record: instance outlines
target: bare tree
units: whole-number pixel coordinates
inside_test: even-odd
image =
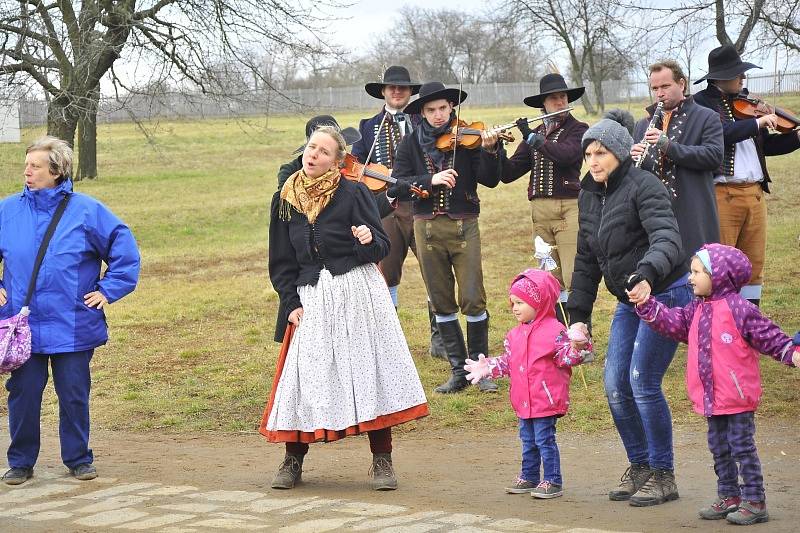
[[[204,91],[214,90],[212,71],[208,67],[221,59],[245,61],[246,51],[274,44],[306,51],[323,49],[313,34],[322,27],[327,14],[320,7],[336,7],[335,0],[305,4],[284,0],[63,0],[47,3],[42,0],[0,0],[0,78],[16,80],[22,76],[38,84],[48,97],[48,132],[73,144],[77,127],[79,131],[79,178],[96,176],[95,128],[101,78],[110,72],[115,83],[124,89],[130,89],[124,81],[113,73],[114,64],[125,55],[135,55],[149,66],[150,71],[194,85]]]
[[[586,79],[592,82],[595,99],[601,111],[604,106],[603,82],[632,64],[627,58],[635,40],[635,28],[630,28],[626,21],[624,12],[618,4],[604,0],[507,0],[501,3],[501,9],[507,10],[511,17],[525,25],[525,30],[534,35],[547,37],[565,50],[569,61],[569,72],[574,84],[583,86]],[[587,91],[582,100],[587,113],[595,114],[595,108]]]
[[[771,0],[766,3],[761,14],[761,19],[763,22],[763,36],[767,42],[775,43],[776,41],[788,49],[796,52],[800,52],[800,4],[793,0]]]

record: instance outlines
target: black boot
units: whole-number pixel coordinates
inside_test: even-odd
[[[487,318],[478,322],[467,322],[467,340],[468,352],[470,359],[477,361],[479,354],[483,354],[488,357],[489,346],[488,345],[488,312]],[[479,381],[478,386],[482,392],[497,392],[498,386],[492,381],[484,378]]]
[[[444,360],[448,359],[446,350],[439,331],[433,311],[429,302],[428,304],[428,308],[430,327],[430,346],[429,351],[431,356],[435,358],[439,358]]]
[[[469,383],[466,378],[467,371],[464,368],[465,360],[467,355],[462,330],[458,320],[443,322],[437,324],[443,342],[448,355],[448,359],[451,365],[452,374],[449,380],[445,383],[435,388],[434,392],[446,394],[458,392],[466,388]]]

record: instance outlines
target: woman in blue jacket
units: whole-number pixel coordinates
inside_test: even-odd
[[[31,299],[29,321],[32,337],[32,357],[7,380],[10,441],[7,457],[10,468],[2,478],[7,485],[18,485],[32,477],[40,446],[40,417],[42,394],[48,379],[48,361],[52,367],[53,381],[59,401],[59,430],[62,460],[76,479],[87,480],[97,476],[88,442],[90,377],[89,364],[95,348],[106,343],[108,336],[103,308],[133,291],[138,281],[140,258],[135,240],[129,228],[105,206],[89,196],[73,192],[71,178],[73,153],[65,141],[45,136],[26,148],[25,185],[22,192],[0,201],[0,258],[3,263],[3,278],[0,284],[0,318],[7,318],[19,313],[24,301],[39,246],[56,209],[66,195],[69,201],[46,251]],[[107,263],[107,271],[100,277],[101,262]]]

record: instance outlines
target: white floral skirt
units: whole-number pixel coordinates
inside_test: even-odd
[[[415,366],[384,280],[375,264],[357,266],[347,273],[335,277],[326,269],[322,270],[317,284],[298,287],[304,313],[291,341],[269,414],[262,432],[272,442],[309,442],[338,440],[343,437],[399,424],[428,415],[427,401]]]

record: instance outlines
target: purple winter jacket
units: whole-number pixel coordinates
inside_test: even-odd
[[[700,248],[708,252],[711,263],[712,294],[705,298],[696,298],[683,308],[668,308],[651,296],[649,300],[636,308],[637,314],[661,335],[688,344],[688,353],[686,375],[688,394],[696,412],[705,416],[732,414],[756,410],[762,393],[758,354],[762,353],[793,367],[792,358],[795,348],[793,341],[773,322],[761,314],[760,309],[740,296],[738,291],[750,280],[752,267],[744,253],[733,247],[717,244],[709,244]]]

